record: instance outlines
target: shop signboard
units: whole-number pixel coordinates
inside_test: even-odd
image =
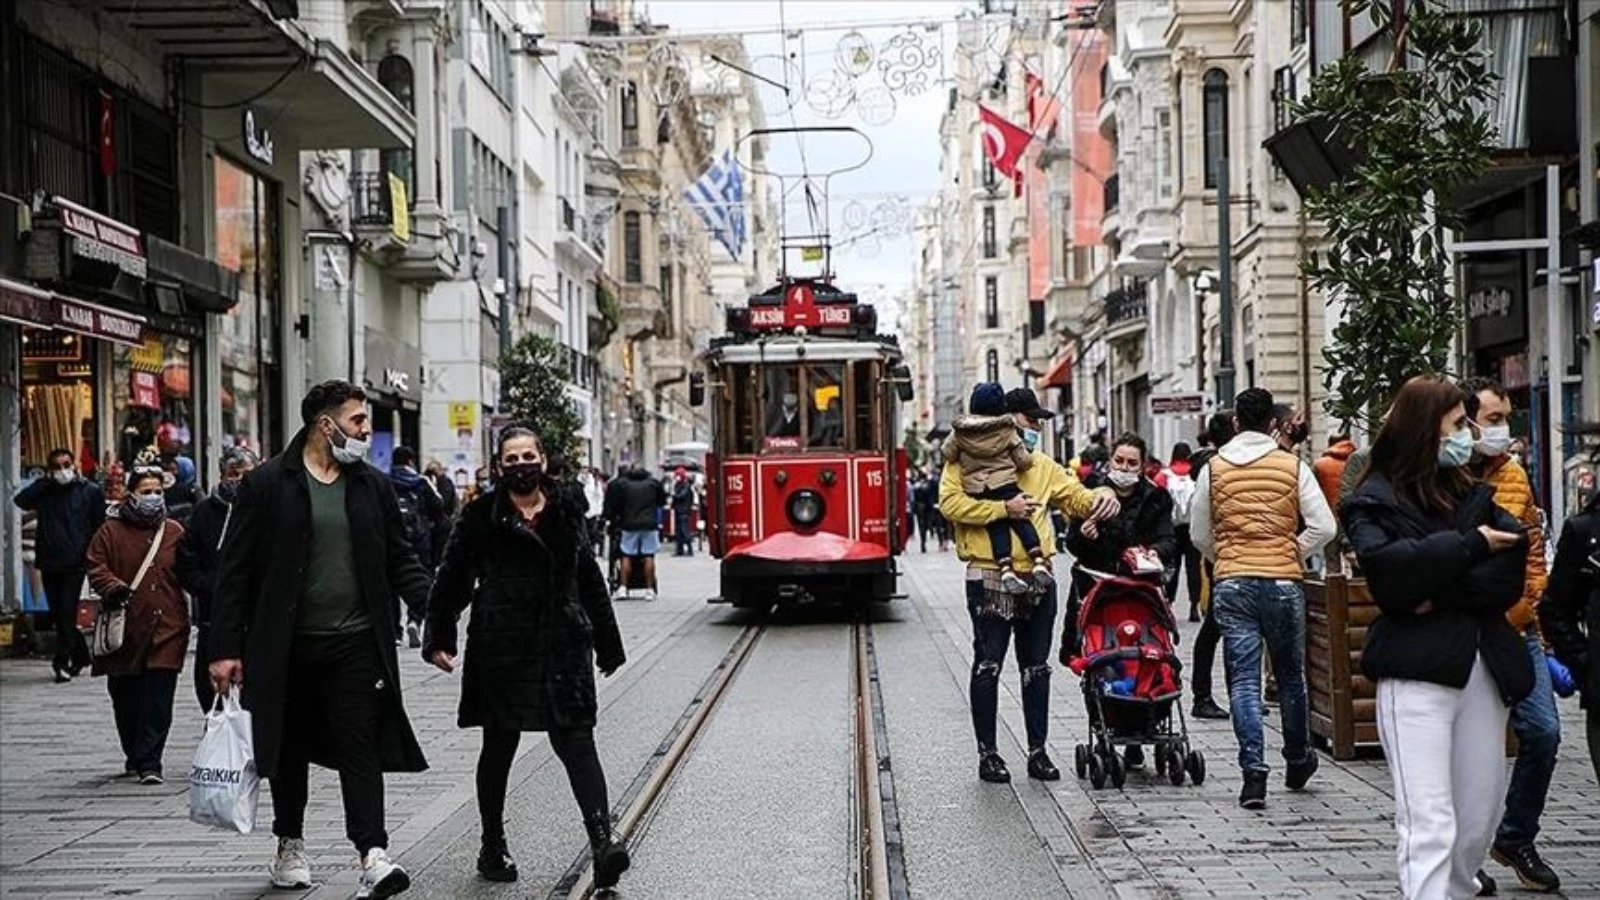
[[[133,371],[130,379],[131,389],[131,402],[133,406],[154,410],[159,410],[161,406],[160,391],[156,375],[148,372]]]
[[[125,274],[142,280],[148,278],[148,267],[142,234],[137,229],[63,199],[55,197],[52,202],[58,209],[62,232],[70,255],[75,258],[91,260],[113,266]]]
[[[54,324],[60,328],[138,348],[143,344],[144,317],[115,311],[81,301],[70,299],[56,295],[57,304]]]
[[[1521,255],[1515,254],[1473,256],[1461,264],[1461,288],[1467,323],[1466,345],[1469,351],[1527,341],[1527,294]]]
[[[1204,413],[1206,405],[1204,395],[1196,393],[1192,394],[1159,394],[1150,396],[1150,412],[1152,416],[1167,416],[1200,415]]]
[[[472,432],[476,427],[478,404],[472,401],[458,402],[449,402],[449,420],[451,429],[458,432]]]
[[[0,278],[0,320],[28,326],[48,327],[52,319],[49,293],[21,283]]]
[[[367,387],[380,395],[419,406],[422,398],[422,358],[420,350],[414,346],[397,340],[382,332],[368,327],[365,331],[365,367],[364,376]]]

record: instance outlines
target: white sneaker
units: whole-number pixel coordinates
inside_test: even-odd
[[[313,884],[309,859],[305,854],[305,847],[303,839],[279,838],[276,855],[269,867],[269,873],[273,887],[286,889],[309,888]]]
[[[420,648],[422,644],[421,639],[421,632],[419,626],[415,623],[408,623],[406,630],[409,648],[414,649]]]
[[[647,589],[644,594],[645,600],[648,602],[654,602],[657,598],[657,592],[653,589]]]
[[[362,870],[359,878],[356,896],[359,900],[382,900],[406,891],[410,886],[410,879],[404,869],[390,860],[384,848],[371,848],[362,862]]]

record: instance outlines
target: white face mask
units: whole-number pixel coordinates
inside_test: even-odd
[[[71,484],[75,479],[76,475],[74,469],[70,468],[60,469],[52,471],[51,476],[56,483],[63,485]]]
[[[365,461],[370,450],[370,441],[355,438],[345,434],[335,421],[330,418],[326,420],[331,424],[343,440],[343,445],[336,443],[332,437],[328,438],[332,455],[337,462],[343,465],[349,465],[359,462]]]
[[[1141,472],[1118,470],[1113,470],[1108,473],[1107,478],[1116,489],[1126,490],[1136,485],[1142,477]]]
[[[1504,455],[1510,448],[1512,441],[1511,431],[1509,425],[1480,426],[1480,435],[1474,448],[1478,453],[1486,457],[1498,457]]]

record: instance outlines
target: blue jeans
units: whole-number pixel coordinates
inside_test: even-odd
[[[1525,637],[1535,672],[1533,692],[1512,708],[1510,722],[1520,745],[1511,776],[1504,814],[1495,838],[1497,844],[1515,847],[1533,843],[1539,832],[1539,826],[1554,772],[1560,739],[1560,718],[1541,641],[1535,633]]]
[[[691,514],[689,510],[674,510],[674,528],[677,556],[693,556],[693,537],[691,531]]]
[[[1048,662],[1057,611],[1057,599],[1054,589],[1045,592],[1029,618],[1009,620],[983,613],[983,582],[968,580],[966,586],[968,611],[973,624],[974,659],[971,672],[970,691],[973,724],[980,753],[995,752],[999,678],[1009,644],[1014,642],[1021,679],[1021,697],[1030,754],[1044,748],[1047,738],[1051,666]]]
[[[1230,578],[1213,587],[1213,612],[1222,637],[1233,725],[1239,745],[1239,763],[1242,771],[1267,773],[1263,733],[1262,668],[1263,649],[1269,655],[1277,685],[1285,744],[1282,753],[1287,762],[1299,763],[1309,756],[1308,698],[1304,672],[1305,602],[1299,582],[1256,578]]]

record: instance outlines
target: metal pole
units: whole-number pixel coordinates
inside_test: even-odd
[[[1565,290],[1561,282],[1560,193],[1560,165],[1548,165],[1546,171],[1546,274],[1548,399],[1548,451],[1546,455],[1550,482],[1549,517],[1550,528],[1559,528],[1565,520],[1565,490],[1562,445],[1563,438],[1564,384],[1565,369],[1562,325],[1566,317]]]
[[[498,245],[497,268],[500,274],[500,290],[498,294],[498,330],[499,356],[503,360],[510,351],[512,342],[511,330],[512,294],[516,288],[512,269],[511,222],[511,210],[504,205],[497,207],[497,220]],[[502,373],[497,412],[505,414],[508,397],[508,384]]]
[[[1231,242],[1230,169],[1229,156],[1223,155],[1218,163],[1217,184],[1219,324],[1219,363],[1216,375],[1216,408],[1232,407],[1235,393],[1235,371],[1233,353],[1233,296]]]

